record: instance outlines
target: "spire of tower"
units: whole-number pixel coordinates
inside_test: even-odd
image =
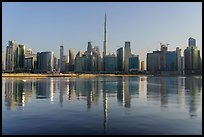
[[[105,11],[105,16],[104,29],[104,48],[103,55],[107,55],[108,54],[107,51],[108,46],[107,39],[107,24],[106,13]]]

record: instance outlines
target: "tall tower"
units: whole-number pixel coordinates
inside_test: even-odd
[[[63,62],[64,64],[63,60],[64,52],[64,48],[63,43],[60,47],[60,57],[59,68],[60,72],[64,71],[64,67]]]
[[[103,56],[107,55],[108,53],[107,54],[108,50],[108,46],[107,33],[107,27],[106,18],[106,14],[105,12],[105,17],[104,30],[104,47]]]

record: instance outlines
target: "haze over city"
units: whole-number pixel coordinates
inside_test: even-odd
[[[66,55],[71,47],[75,54],[80,50],[84,52],[87,48],[87,42],[92,41],[93,46],[98,46],[102,55],[103,50],[104,30],[104,16],[106,11],[107,17],[108,45],[108,53],[116,53],[116,50],[120,47],[124,47],[126,41],[130,41],[132,53],[139,55],[141,60],[146,61],[146,54],[160,48],[160,43],[169,44],[168,50],[174,50],[179,46],[183,51],[188,45],[188,38],[191,37],[195,38],[202,57],[202,3],[200,2],[165,3],[137,2],[127,2],[129,3],[121,2],[76,2],[56,3],[58,2],[42,3],[6,3],[2,3],[2,13],[2,49],[4,52],[9,40],[16,40],[17,42],[25,44],[27,47],[32,48],[34,52],[43,51],[53,51],[59,59],[60,45],[63,43]]]

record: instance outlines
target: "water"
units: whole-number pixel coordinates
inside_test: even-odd
[[[33,78],[26,79],[10,78],[2,78],[2,134],[46,134],[50,135],[59,134],[65,135],[84,134],[98,135],[99,134],[114,134],[118,135],[125,134],[148,134],[171,135],[182,134],[189,135],[202,134],[202,76],[186,77],[164,77],[143,76],[139,77],[107,77],[85,78],[43,78],[39,79]]]

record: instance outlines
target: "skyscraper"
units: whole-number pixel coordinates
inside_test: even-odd
[[[138,71],[140,66],[139,55],[131,55],[133,56],[129,57],[129,71],[134,72],[134,71]]]
[[[143,61],[141,61],[141,71],[144,71],[145,69],[145,62]]]
[[[189,47],[196,46],[196,40],[194,38],[190,37],[188,40],[188,45]]]
[[[63,60],[64,52],[64,48],[63,43],[60,47],[60,59],[59,66],[60,72],[63,72],[64,70],[64,66],[66,66],[62,63],[64,63]]]
[[[76,54],[75,61],[75,71],[78,72],[82,71],[82,51],[81,50]]]
[[[18,45],[16,41],[10,41],[9,40],[8,45],[6,48],[6,70],[9,71],[14,71],[16,56],[15,58],[15,53]]]
[[[103,60],[104,60],[104,71],[108,72],[112,72],[117,71],[117,57],[113,54],[111,55],[106,55]]]
[[[90,41],[88,43],[87,51],[89,55],[92,53],[92,45]]]
[[[15,66],[15,70],[23,71],[21,70],[24,68],[25,62],[25,45],[19,44],[16,51],[16,55]]]
[[[124,71],[124,48],[122,47],[118,49],[117,50],[117,70],[121,72]]]
[[[189,44],[187,48],[184,51],[184,55],[185,73],[188,74],[201,74],[201,65],[200,50],[199,51],[196,45],[196,40],[190,37],[188,40],[188,44]]]
[[[106,16],[106,12],[105,14],[105,18],[104,29],[104,47],[103,56],[107,55],[108,53],[108,43],[107,30]]]
[[[124,64],[125,72],[127,73],[129,70],[129,57],[131,57],[131,50],[130,45],[130,41],[126,41],[125,44],[125,53]]]
[[[53,72],[54,68],[54,52],[37,52],[37,71],[39,72],[48,73]]]
[[[69,71],[74,71],[74,63],[75,57],[74,53],[72,49],[69,49]]]

